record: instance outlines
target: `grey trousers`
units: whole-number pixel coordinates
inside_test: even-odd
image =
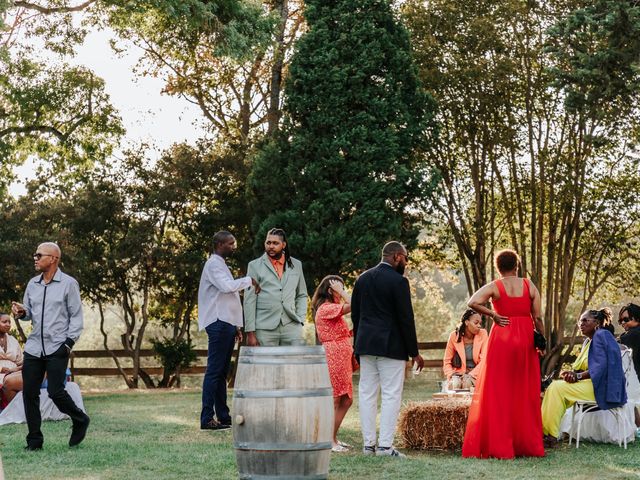
[[[303,325],[297,322],[292,322],[285,325],[281,324],[274,329],[270,330],[260,329],[256,329],[255,334],[261,346],[302,346],[307,344],[302,337]]]

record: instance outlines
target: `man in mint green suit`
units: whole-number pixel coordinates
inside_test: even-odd
[[[248,266],[247,275],[255,280],[260,287],[250,287],[245,291],[244,300],[245,331],[247,338],[247,346],[258,346],[305,345],[302,335],[303,324],[307,313],[308,296],[301,262],[290,256],[285,233],[282,229],[274,228],[268,232],[265,243],[265,253],[260,257],[250,262]]]

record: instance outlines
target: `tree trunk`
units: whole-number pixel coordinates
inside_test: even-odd
[[[281,108],[280,101],[286,45],[285,47],[285,35],[288,16],[289,11],[288,6],[288,0],[275,0],[272,11],[277,12],[280,18],[277,28],[274,49],[274,61],[271,70],[270,91],[267,115],[267,122],[268,126],[267,133],[270,137],[277,131],[281,115]]]
[[[130,378],[126,373],[121,365],[119,360],[117,356],[111,350],[108,345],[108,335],[104,327],[105,321],[104,311],[103,306],[101,301],[97,301],[97,304],[100,316],[100,331],[102,335],[103,339],[103,347],[109,354],[113,360],[118,370],[120,375],[126,383],[127,387],[131,389],[135,388],[134,384]]]

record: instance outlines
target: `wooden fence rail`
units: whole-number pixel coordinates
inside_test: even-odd
[[[78,359],[103,359],[112,358],[111,352],[119,358],[132,358],[130,352],[121,349],[108,352],[104,350],[77,350],[73,351],[70,359],[70,366],[73,376],[120,376],[119,370],[114,367],[82,367],[76,366]],[[446,346],[446,342],[422,342],[418,344],[419,350],[444,350]],[[202,365],[198,365],[181,370],[181,375],[205,374],[206,366]],[[160,375],[164,372],[162,366],[143,366],[144,371],[151,375]],[[435,360],[425,360],[425,368],[441,368],[442,364],[442,359]],[[155,357],[156,353],[152,349],[140,350],[140,357]],[[207,355],[207,349],[195,349],[196,357],[206,359]],[[133,368],[127,367],[122,369],[129,375],[133,373]],[[233,358],[237,358],[239,351],[236,347],[234,351]]]
[[[132,358],[131,352],[120,350],[111,350],[111,352],[104,350],[80,350],[72,351],[70,359],[70,368],[72,373],[72,377],[79,376],[120,376],[120,371],[114,367],[76,367],[76,360],[90,358],[106,358],[111,359],[113,354],[119,358]],[[202,374],[206,371],[206,366],[193,366],[181,370],[181,375]],[[163,367],[159,366],[144,366],[143,369],[150,375],[163,375]],[[140,357],[154,357],[158,354],[152,349],[140,350]],[[196,357],[207,357],[207,349],[195,349]],[[133,374],[134,369],[129,367],[124,367],[124,372],[129,375]]]
[[[118,368],[86,367],[77,367],[75,364],[77,359],[94,358],[111,358],[111,354],[103,350],[78,350],[71,353],[70,366],[73,376],[120,376]],[[446,347],[446,342],[419,342],[418,347],[420,351],[443,351]],[[203,365],[199,365],[180,370],[182,375],[203,374],[207,367]],[[442,368],[442,360],[441,357],[437,359],[429,359],[425,360],[425,369],[437,369]],[[163,368],[158,366],[142,367],[148,374],[159,375],[163,374]],[[119,358],[132,358],[131,354],[125,350],[113,350],[110,352],[114,354]],[[152,349],[140,350],[140,357],[153,357],[157,355]],[[198,358],[207,358],[207,349],[196,349],[195,352]],[[234,363],[239,353],[239,349],[235,348],[233,355]],[[133,374],[133,368],[123,368],[127,374]],[[565,345],[569,344],[570,338],[568,337],[563,340]]]

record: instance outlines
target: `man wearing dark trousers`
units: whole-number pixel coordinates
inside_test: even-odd
[[[29,281],[24,295],[23,304],[12,302],[12,311],[16,319],[32,321],[32,331],[25,345],[23,371],[23,399],[28,429],[26,450],[38,450],[42,448],[44,439],[41,431],[40,388],[46,372],[48,381],[47,389],[49,396],[60,411],[72,419],[72,431],[69,443],[70,448],[77,445],[85,438],[90,419],[75,403],[66,391],[64,384],[70,352],[82,332],[83,326],[83,317],[79,286],[76,280],[59,269],[61,250],[55,243],[46,242],[39,245],[34,255],[35,269],[41,273]]]
[[[236,240],[229,231],[218,231],[213,238],[213,253],[206,262],[202,272],[198,293],[198,322],[200,330],[206,330],[208,337],[208,354],[207,367],[203,381],[201,418],[200,419],[201,429],[212,430],[221,430],[231,428],[231,419],[227,402],[227,391],[226,378],[229,371],[231,358],[235,341],[242,342],[243,313],[238,292],[253,285],[258,292],[259,285],[249,277],[234,279],[226,263],[226,259],[236,250]]]
[[[351,304],[355,351],[360,360],[359,405],[365,455],[404,457],[392,445],[402,397],[405,364],[409,356],[417,363],[418,371],[424,367],[424,361],[418,352],[415,326],[408,280],[403,275],[409,257],[405,248],[400,242],[392,241],[383,246],[381,262],[375,267],[365,272],[357,279],[353,291]],[[376,434],[377,398],[380,391],[382,398],[378,446],[376,451]]]

